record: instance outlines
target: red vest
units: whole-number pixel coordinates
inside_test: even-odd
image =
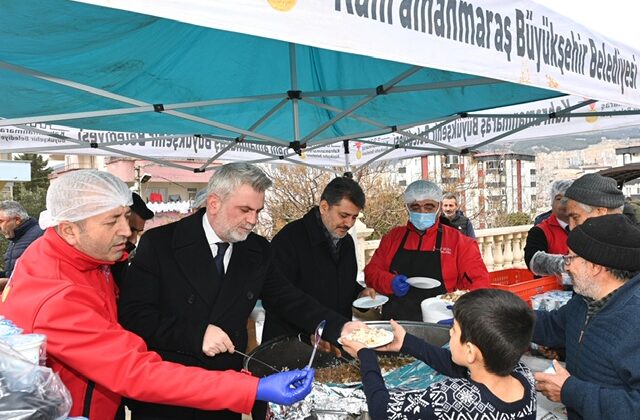
[[[559,223],[555,215],[551,215],[551,216],[539,224],[537,225],[543,232],[546,238],[548,246],[547,247],[547,252],[551,254],[560,254],[564,255],[568,253],[567,241],[568,233]]]

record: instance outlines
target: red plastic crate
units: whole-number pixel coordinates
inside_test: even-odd
[[[558,279],[554,276],[543,277],[535,279],[533,273],[526,269],[508,269],[490,272],[490,287],[509,291],[516,294],[524,300],[530,305],[532,296],[552,290],[560,290],[561,288]]]

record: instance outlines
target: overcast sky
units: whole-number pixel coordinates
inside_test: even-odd
[[[533,0],[581,24],[614,40],[620,41],[640,52],[640,0],[610,0],[606,1],[586,0]]]

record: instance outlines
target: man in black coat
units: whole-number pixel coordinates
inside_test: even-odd
[[[251,232],[264,205],[264,192],[272,183],[260,169],[247,163],[231,163],[218,168],[209,181],[206,207],[181,220],[149,231],[142,237],[120,293],[119,320],[123,326],[141,336],[151,350],[157,351],[164,360],[215,370],[241,370],[243,358],[233,350],[245,351],[247,344],[247,320],[258,298],[276,310],[280,316],[294,322],[302,330],[311,333],[322,319],[329,321],[322,336],[335,342],[343,329],[346,334],[358,325],[321,305],[288,282],[279,273],[274,265],[269,241]],[[133,420],[146,419],[240,419],[240,415],[227,411],[207,412],[186,408],[127,401]]]
[[[22,205],[15,201],[10,200],[0,201],[0,231],[9,242],[9,245],[4,256],[4,270],[0,272],[0,291],[2,291],[12,273],[18,259],[30,244],[42,235],[43,231],[39,226],[37,220],[30,217]]]
[[[371,289],[364,289],[356,282],[357,264],[353,237],[347,232],[354,224],[358,215],[365,205],[365,196],[361,188],[353,179],[341,177],[332,180],[325,188],[321,196],[319,205],[311,209],[305,216],[286,225],[272,240],[274,259],[279,269],[291,283],[316,299],[322,304],[348,318],[352,315],[352,303],[359,295],[375,297],[375,291]],[[266,315],[262,338],[263,342],[282,335],[294,335],[302,331],[299,327],[279,315],[265,303]]]
[[[114,280],[119,287],[121,287],[129,266],[136,252],[136,246],[139,236],[143,233],[146,222],[154,217],[154,212],[149,209],[140,195],[134,192],[132,194],[133,204],[130,206],[131,212],[128,220],[131,231],[131,235],[127,238],[125,249],[128,254],[127,259],[115,263],[111,269]]]

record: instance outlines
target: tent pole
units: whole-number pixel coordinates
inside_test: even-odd
[[[285,105],[287,101],[286,99],[283,99],[266,113],[252,125],[249,129],[249,131],[254,132],[257,128]],[[227,151],[236,146],[234,145],[241,142],[245,142],[246,136],[243,134],[235,139],[235,143],[225,148],[210,158],[202,165],[200,169],[204,170],[214,161]]]
[[[405,128],[411,128],[417,126],[424,125],[436,122],[440,122],[444,120],[447,123],[460,117],[457,115],[452,117],[431,119],[418,122],[414,124],[402,126],[389,127],[383,124],[365,117],[360,116],[354,113],[350,113],[347,117],[387,130],[381,134],[386,134],[396,132],[399,134],[409,137],[413,137],[417,139],[436,146],[451,150],[457,153],[461,149],[451,146],[445,145],[409,132],[405,131]],[[318,102],[305,97],[303,101],[315,106],[332,111],[342,113],[342,109]],[[370,132],[364,133],[356,133],[346,136],[342,136],[345,138],[356,138],[368,137],[379,134],[370,134]],[[332,142],[340,140],[342,138],[338,137],[332,140]]]
[[[388,89],[396,85],[421,70],[423,68],[418,66],[414,66],[385,83],[377,87],[374,94],[364,98],[358,101],[353,105],[340,113],[321,125],[303,138],[304,143],[311,140],[317,135],[324,131],[338,121],[348,116],[353,112],[375,99],[379,95],[383,95],[386,91]]]
[[[299,141],[300,139],[299,107],[299,98],[300,92],[298,92],[297,64],[296,57],[296,45],[293,43],[289,43],[290,77],[291,75],[291,92],[297,92],[298,97],[294,94],[289,96],[292,102],[293,122],[294,134],[294,141]]]
[[[469,149],[476,149],[501,139],[510,135],[524,130],[532,126],[540,124],[542,122],[537,119],[533,119],[533,120],[516,128],[506,132],[480,143],[474,145]],[[569,113],[574,110],[588,105],[592,103],[597,102],[596,100],[588,100],[547,115],[547,119],[555,118],[559,116],[564,117]],[[527,118],[527,116],[523,116],[523,118]]]
[[[348,177],[352,178],[354,176],[353,175],[351,171],[350,159],[349,140],[345,139],[343,142],[344,155],[345,163],[345,176]]]

